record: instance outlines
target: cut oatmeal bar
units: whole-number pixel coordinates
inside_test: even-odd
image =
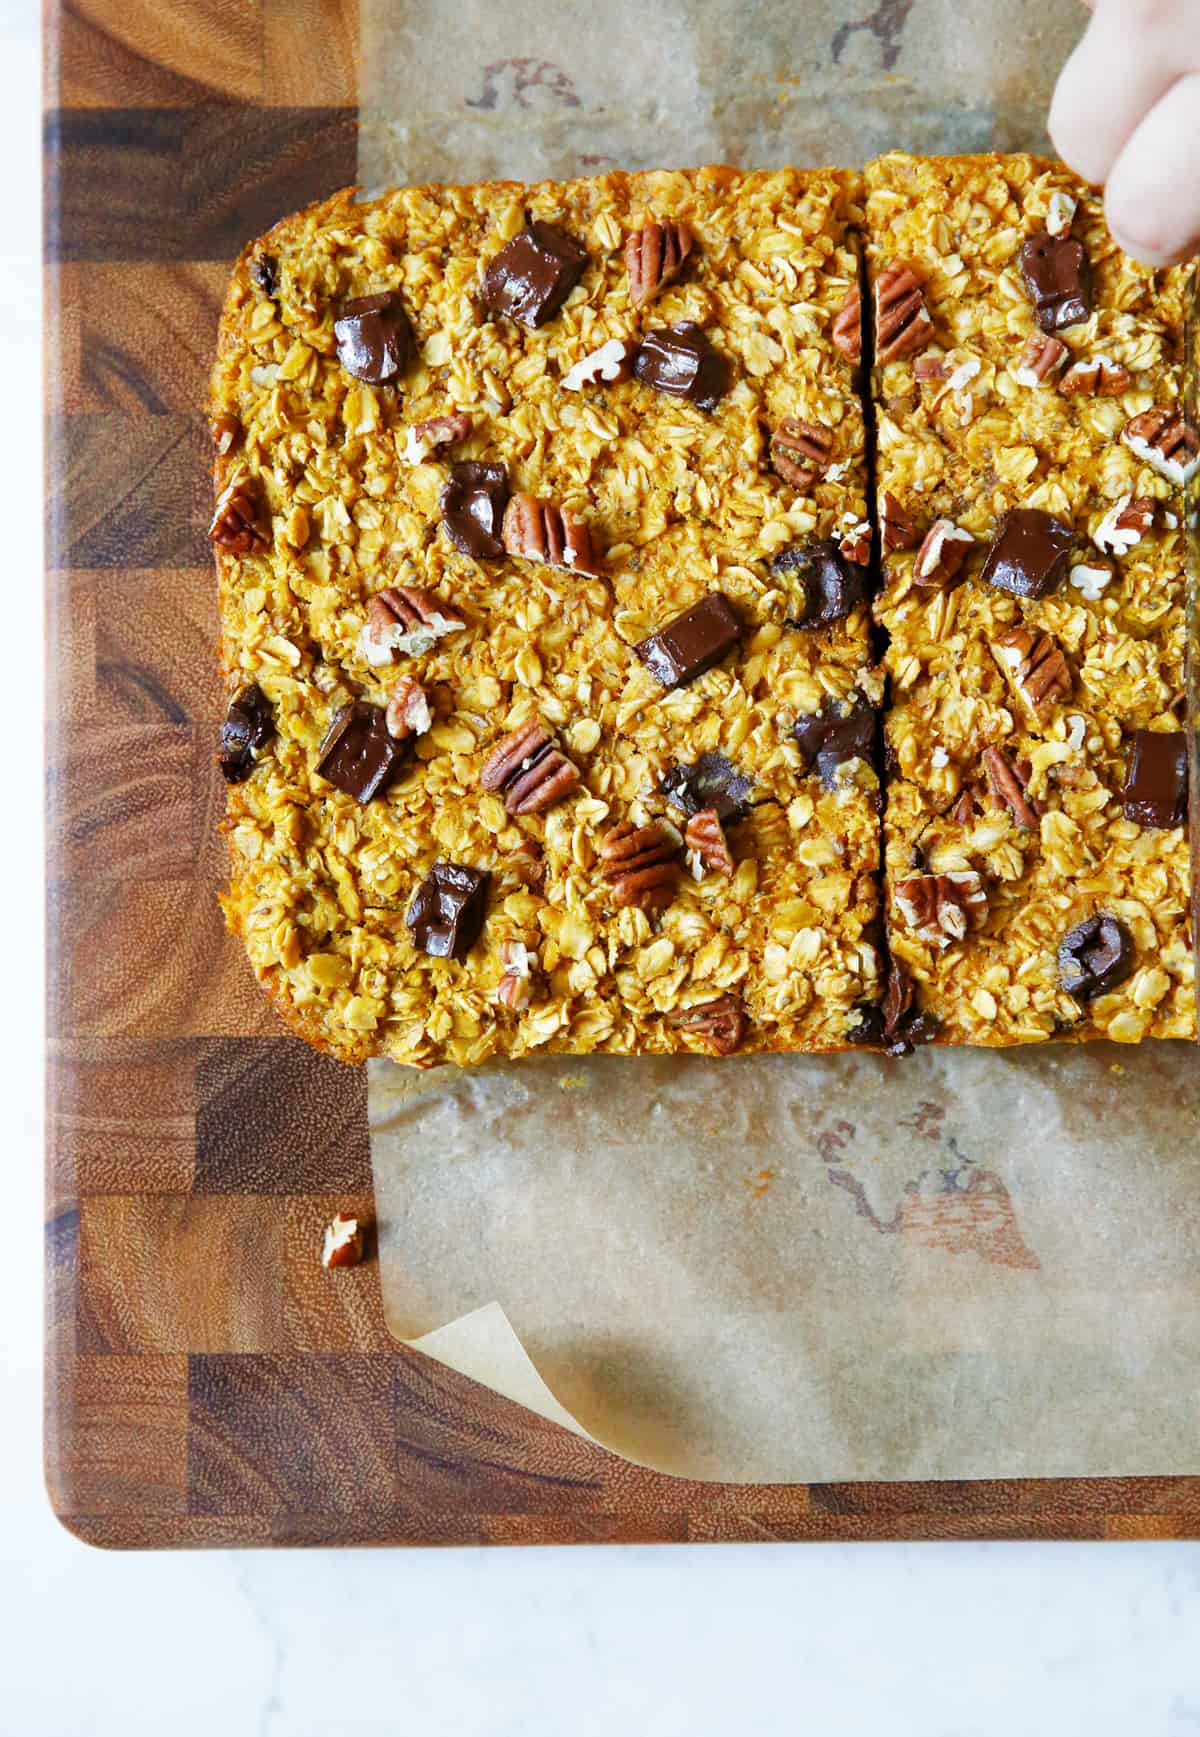
[[[885,570],[876,616],[888,636],[886,860],[889,946],[947,1041],[998,1044],[1070,1036],[1194,1036],[1195,1015],[1182,766],[1186,588],[1180,483],[1194,467],[1200,440],[1180,409],[1189,268],[1150,272],[1118,252],[1103,222],[1101,198],[1058,166],[1025,156],[920,160],[894,155],[867,166],[868,266],[877,304],[877,486]]]
[[[878,785],[871,754],[881,678],[871,665],[865,423],[854,370],[861,179],[853,174],[703,170],[542,185],[407,189],[360,205],[344,194],[285,221],[242,257],[227,300],[212,394],[223,648],[232,708],[222,737],[233,873],[225,911],[266,991],[300,1034],[349,1061],[380,1052],[419,1066],[533,1052],[826,1049],[863,1039],[878,995]]]

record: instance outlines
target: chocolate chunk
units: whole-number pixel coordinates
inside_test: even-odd
[[[1020,267],[1026,291],[1034,305],[1037,323],[1043,332],[1052,333],[1087,319],[1091,311],[1092,298],[1090,265],[1082,243],[1068,235],[1053,237],[1044,231],[1029,236],[1021,248]]]
[[[823,540],[788,548],[775,557],[771,564],[771,574],[798,579],[803,595],[804,617],[792,620],[792,625],[807,629],[821,627],[846,617],[867,598],[867,570],[858,564],[847,562],[833,540]]]
[[[261,750],[275,735],[275,727],[269,703],[257,684],[253,683],[241,690],[231,702],[220,735],[220,769],[226,781],[232,784],[244,781],[250,774]]]
[[[503,246],[487,265],[483,281],[483,299],[494,314],[511,316],[530,329],[542,326],[559,311],[587,265],[587,251],[576,238],[557,225],[537,220]]]
[[[880,1005],[875,1002],[861,1002],[856,1004],[854,1010],[858,1017],[857,1023],[848,1026],[845,1031],[845,1041],[853,1047],[878,1048],[884,1043],[883,1028],[883,1015]]]
[[[1087,1001],[1114,988],[1129,977],[1134,964],[1134,942],[1128,931],[1118,919],[1106,913],[1100,913],[1085,920],[1070,931],[1060,945],[1057,956],[1061,987],[1077,1001]]]
[[[1181,731],[1155,731],[1140,729],[1130,733],[1130,755],[1122,796],[1125,817],[1144,827],[1169,828],[1183,825],[1186,821],[1188,777],[1186,734]]]
[[[648,333],[639,348],[634,367],[637,378],[658,391],[687,400],[703,410],[712,411],[729,388],[731,371],[727,358],[714,348],[696,322],[682,321],[669,328],[657,329]]]
[[[712,591],[665,626],[634,647],[634,651],[664,688],[674,688],[689,683],[719,662],[737,642],[742,632],[742,625],[727,598],[719,591]]]
[[[441,492],[441,511],[447,534],[457,549],[478,559],[501,557],[504,552],[502,529],[509,492],[507,469],[503,464],[461,460],[451,466],[449,479]]]
[[[1024,508],[1012,511],[1001,521],[982,568],[981,580],[1019,597],[1040,599],[1056,587],[1062,576],[1067,556],[1075,542],[1074,532],[1070,526],[1040,509]]]
[[[278,260],[276,256],[266,253],[259,253],[253,260],[249,268],[251,280],[266,298],[275,298],[278,288]]]
[[[911,1012],[903,1018],[890,1036],[885,1031],[885,1052],[892,1057],[908,1056],[918,1046],[935,1042],[941,1027],[941,1021],[931,1011]]]
[[[665,775],[659,787],[670,803],[689,818],[707,809],[715,812],[722,824],[742,819],[748,810],[751,781],[722,754],[711,750],[705,753],[693,764],[676,764]]]
[[[861,1022],[846,1032],[847,1042],[856,1046],[881,1048],[891,1057],[902,1057],[911,1054],[916,1046],[934,1041],[940,1029],[940,1021],[932,1013],[915,1010],[913,1006],[914,989],[907,972],[896,959],[890,961],[887,986],[881,1003],[859,1003],[857,1009]]]
[[[838,766],[857,757],[872,762],[876,731],[876,712],[860,694],[853,694],[847,701],[840,701],[829,695],[818,712],[799,718],[790,732],[804,757],[806,770],[815,769],[828,789],[834,786]]]
[[[430,956],[462,959],[475,942],[483,926],[490,873],[460,864],[442,862],[435,864],[418,888],[405,918],[416,947]]]
[[[373,384],[386,383],[405,371],[415,358],[416,346],[409,320],[397,293],[389,291],[344,303],[334,325],[339,361],[346,370],[360,380]]]
[[[342,706],[335,715],[319,749],[316,770],[320,776],[363,805],[384,791],[409,756],[411,741],[399,742],[387,730],[385,709],[364,701],[354,701]]]

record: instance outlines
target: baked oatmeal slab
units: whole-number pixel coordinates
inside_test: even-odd
[[[1099,196],[1058,166],[1027,157],[917,160],[892,155],[868,166],[868,255],[876,308],[877,488],[885,571],[876,615],[888,638],[886,861],[889,947],[948,1041],[991,1044],[1103,1035],[1124,1041],[1196,1033],[1182,758],[1186,579],[1181,490],[1200,445],[1180,406],[1188,267],[1153,273],[1122,256],[1107,235]]]
[[[408,189],[357,205],[346,193],[285,221],[242,256],[226,304],[212,394],[223,649],[232,709],[222,738],[233,874],[225,911],[268,995],[307,1039],[352,1062],[380,1052],[419,1066],[525,1053],[837,1048],[862,1036],[863,1008],[878,1000],[878,781],[872,760],[880,677],[871,664],[864,420],[856,383],[857,175],[713,169],[534,186]]]

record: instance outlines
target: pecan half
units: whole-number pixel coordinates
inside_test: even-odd
[[[473,425],[470,416],[462,411],[426,419],[410,427],[407,432],[404,458],[413,465],[424,463],[432,453],[461,443],[470,437]]]
[[[511,555],[544,563],[586,576],[595,576],[601,570],[590,526],[568,509],[561,509],[551,502],[538,501],[532,494],[519,494],[512,497],[505,510],[502,533],[505,550]]]
[[[1053,635],[1020,625],[993,642],[992,649],[1008,672],[1035,717],[1044,721],[1056,704],[1070,698],[1073,678],[1065,655]]]
[[[938,519],[922,541],[913,569],[913,583],[921,589],[949,591],[961,582],[961,570],[974,540],[971,534],[958,528],[950,520]]]
[[[506,811],[511,814],[539,813],[553,806],[577,787],[580,781],[579,769],[562,752],[541,720],[534,718],[506,735],[491,753],[480,770],[480,785],[488,792],[503,791]]]
[[[237,417],[229,413],[218,413],[211,418],[209,424],[210,433],[216,454],[221,457],[226,456],[238,443],[242,434],[242,425]]]
[[[715,809],[700,810],[688,820],[684,841],[690,860],[701,868],[696,878],[701,879],[704,868],[726,877],[733,876],[734,865],[721,820]]]
[[[1096,530],[1093,540],[1100,551],[1118,556],[1125,556],[1138,544],[1154,522],[1157,502],[1151,497],[1135,497],[1128,493],[1115,504]]]
[[[943,948],[965,937],[969,928],[978,927],[986,917],[987,900],[978,875],[974,871],[964,870],[949,873],[912,876],[898,882],[895,889],[897,907],[906,922],[918,936]]]
[[[392,662],[395,653],[416,656],[424,654],[444,635],[465,629],[466,623],[452,608],[430,591],[419,587],[398,586],[385,588],[370,599],[367,611],[367,621],[359,640],[359,650],[369,663],[377,667]]]
[[[653,221],[628,237],[625,244],[624,255],[630,283],[630,300],[634,307],[642,306],[655,298],[663,289],[677,278],[695,245],[695,235],[687,223],[679,220],[669,220],[665,222]]]
[[[831,327],[831,338],[834,345],[854,364],[860,363],[862,358],[862,313],[861,294],[858,286],[849,289]]]
[[[574,364],[561,380],[564,389],[575,391],[604,383],[619,383],[632,377],[638,347],[636,343],[616,338],[607,341]]]
[[[401,675],[389,694],[385,715],[387,732],[398,741],[429,732],[433,722],[426,692],[419,682],[410,675]]]
[[[209,539],[229,553],[242,556],[265,549],[270,541],[264,527],[259,496],[250,479],[244,475],[232,479],[219,496],[208,532]]]
[[[875,283],[876,338],[876,362],[882,365],[924,349],[932,339],[933,326],[919,281],[907,264],[897,261],[885,266]]]
[[[1177,407],[1156,406],[1128,420],[1121,437],[1135,453],[1163,475],[1180,484],[1186,484],[1200,467],[1200,432]]]
[[[1058,382],[1058,390],[1065,396],[1084,395],[1106,397],[1117,396],[1128,389],[1133,377],[1127,367],[1104,358],[1084,358],[1071,364]]]
[[[1068,353],[1067,346],[1059,339],[1051,335],[1035,332],[1026,342],[1014,370],[1014,377],[1019,385],[1030,388],[1042,385],[1063,363]]]
[[[879,509],[879,519],[881,540],[885,553],[894,553],[909,550],[918,543],[918,531],[894,494],[885,491]]]
[[[619,823],[605,834],[600,844],[603,877],[613,884],[615,902],[621,906],[635,906],[646,912],[664,908],[673,900],[680,874],[677,837],[656,821],[640,828],[628,821]]]
[[[702,1039],[712,1052],[723,1055],[732,1053],[740,1047],[745,1037],[747,1022],[741,1003],[734,996],[725,996],[674,1012],[670,1017],[670,1023],[678,1029]]]
[[[1001,751],[994,747],[988,747],[980,759],[991,793],[1008,806],[1018,826],[1027,830],[1037,830],[1039,823],[1039,810],[1026,795],[1029,779],[1029,764],[1026,760],[1010,763]]]
[[[786,483],[800,490],[808,490],[823,476],[833,454],[833,437],[831,431],[822,425],[804,422],[794,417],[786,417],[771,436],[769,451],[772,468]]]

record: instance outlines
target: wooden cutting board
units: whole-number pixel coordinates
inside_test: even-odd
[[[84,1539],[113,1546],[905,1537],[1164,1537],[1200,1535],[1200,1478],[746,1487],[695,1484],[636,1469],[395,1343],[383,1324],[376,1266],[326,1276],[318,1262],[321,1228],[336,1209],[372,1214],[365,1078],[283,1036],[216,908],[225,851],[214,830],[224,799],[213,756],[223,703],[215,672],[215,589],[206,532],[209,454],[202,408],[224,279],[240,245],[284,213],[356,179],[356,0],[50,0],[47,31],[47,172],[50,1042],[47,1195],[47,1480],[57,1514]]]

